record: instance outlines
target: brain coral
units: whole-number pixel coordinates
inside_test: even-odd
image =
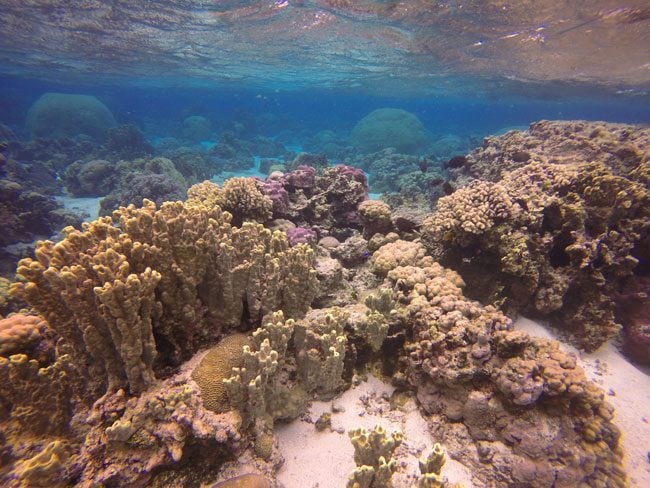
[[[412,154],[417,153],[427,141],[427,134],[420,120],[413,114],[402,109],[386,108],[380,108],[367,115],[358,122],[353,129],[349,140],[356,148],[365,153],[377,152],[385,148],[392,147],[405,154]]]
[[[229,409],[228,399],[223,380],[229,378],[232,374],[232,368],[241,366],[243,356],[242,351],[244,346],[252,344],[250,338],[244,334],[237,333],[227,336],[211,349],[192,373],[192,379],[200,386],[203,404],[206,409],[219,413]]]
[[[73,137],[82,134],[88,135],[101,142],[107,138],[108,130],[116,125],[115,119],[106,106],[93,96],[73,94],[45,93],[29,109],[26,122],[28,128],[33,136],[54,138]]]

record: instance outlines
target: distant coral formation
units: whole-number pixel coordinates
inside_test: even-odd
[[[73,137],[83,134],[91,137],[101,143],[107,139],[109,129],[116,125],[115,119],[109,110],[103,103],[93,96],[76,94],[46,93],[36,100],[29,110],[27,116],[26,124],[33,136],[54,138]]]
[[[423,125],[416,115],[401,109],[389,108],[381,108],[371,112],[360,120],[353,129],[350,136],[350,143],[363,153],[372,153],[387,148],[395,148],[399,153],[410,154],[417,154],[427,141],[428,137]]]

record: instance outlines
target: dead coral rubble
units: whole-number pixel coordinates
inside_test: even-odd
[[[387,271],[387,283],[393,287],[393,298],[397,305],[391,323],[401,323],[407,337],[406,356],[402,360],[401,371],[394,376],[398,381],[415,388],[422,406],[437,424],[433,434],[447,446],[452,456],[467,465],[486,485],[492,482],[505,486],[625,486],[619,430],[612,424],[613,410],[605,401],[603,392],[586,378],[573,356],[559,350],[557,342],[532,338],[524,333],[512,330],[511,321],[492,306],[485,307],[463,296],[464,283],[458,274],[439,265],[427,255],[414,264],[402,266],[397,259]]]

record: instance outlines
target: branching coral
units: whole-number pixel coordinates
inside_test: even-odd
[[[311,310],[306,318],[296,323],[294,342],[298,372],[304,388],[309,392],[314,392],[319,396],[325,398],[332,397],[343,384],[342,377],[347,339],[344,329],[347,318],[346,312],[335,308],[330,310]]]
[[[418,481],[418,488],[440,488],[446,486],[446,479],[440,475],[446,461],[444,451],[441,445],[436,443],[433,447],[430,453],[419,461],[419,467],[421,475]]]
[[[35,359],[29,359],[25,354],[16,354],[6,358],[0,356],[0,380],[2,387],[0,398],[7,411],[7,417],[10,427],[5,428],[5,433],[26,431],[36,435],[61,434],[69,428],[75,387],[79,385],[75,378],[75,366],[71,357],[63,355],[54,363],[42,369]]]
[[[233,221],[237,226],[246,220],[251,220],[259,222],[264,222],[271,219],[273,205],[271,199],[265,196],[260,190],[260,183],[253,179],[249,178],[231,178],[226,181],[220,190],[217,202],[222,209],[230,212],[233,216]]]
[[[364,429],[358,429],[347,432],[355,449],[354,460],[358,467],[351,473],[347,484],[347,488],[392,488],[391,480],[392,474],[397,470],[397,463],[393,458],[393,454],[402,442],[404,436],[399,432],[394,432],[389,438],[382,426],[376,426],[370,433]]]
[[[47,241],[39,245],[35,260],[28,259],[21,262],[18,273],[21,280],[13,286],[12,293],[24,299],[45,316],[54,330],[71,345],[78,361],[91,365],[86,372],[93,396],[107,389],[111,392],[127,384],[132,392],[140,392],[152,383],[157,350],[176,351],[176,357],[168,354],[164,361],[177,363],[197,350],[198,344],[215,337],[225,327],[239,326],[242,321],[259,324],[262,315],[283,308],[289,317],[305,313],[315,293],[315,272],[312,268],[312,251],[304,246],[289,247],[283,234],[271,232],[256,224],[246,224],[241,228],[231,227],[227,213],[199,198],[191,198],[185,203],[166,203],[159,209],[149,201],[141,209],[133,206],[115,211],[113,219],[103,218],[85,225],[83,232],[67,228],[65,239],[57,244]]]

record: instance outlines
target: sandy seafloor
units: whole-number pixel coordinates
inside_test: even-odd
[[[369,375],[368,380],[349,390],[331,402],[313,402],[307,415],[289,424],[276,426],[275,431],[285,462],[278,474],[278,480],[287,488],[331,488],[344,487],[351,471],[355,468],[353,448],[346,431],[362,427],[369,430],[380,424],[388,434],[399,429],[406,439],[395,454],[408,461],[392,478],[396,488],[415,486],[413,475],[419,474],[418,461],[423,452],[427,455],[436,441],[429,433],[426,421],[411,399],[404,409],[391,410],[388,399],[395,388]],[[646,488],[650,486],[650,371],[644,371],[633,365],[610,343],[593,353],[581,352],[563,343],[562,348],[576,354],[588,377],[603,388],[609,401],[616,409],[615,422],[623,433],[622,444],[626,454],[624,459],[631,487]],[[465,488],[480,487],[471,481],[471,474],[465,466],[447,457],[442,473],[452,483],[461,483]],[[543,325],[521,317],[514,326],[536,337],[557,338]],[[332,412],[332,431],[317,432],[313,424],[323,412]]]

